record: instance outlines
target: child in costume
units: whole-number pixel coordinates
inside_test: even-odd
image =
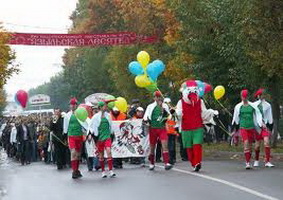
[[[183,147],[186,148],[188,159],[190,161],[194,171],[198,172],[201,168],[202,154],[202,148],[204,129],[204,124],[208,123],[212,120],[214,115],[218,115],[218,111],[210,109],[206,109],[205,105],[202,99],[199,98],[199,90],[197,84],[195,80],[189,80],[182,84],[180,91],[182,92],[182,99],[178,102],[176,111],[178,118],[180,122],[181,135],[182,137]]]
[[[257,106],[253,103],[248,101],[248,89],[247,91],[246,89],[241,91],[241,96],[242,102],[239,103],[235,106],[233,118],[232,125],[240,128],[240,133],[243,141],[245,158],[246,160],[246,164],[245,168],[247,169],[251,169],[251,165],[250,163],[252,148],[252,144],[254,140],[258,139],[258,134],[255,128],[258,127],[262,127],[263,125],[262,120],[262,116]]]
[[[258,167],[259,165],[259,158],[261,142],[262,140],[264,141],[265,155],[265,167],[274,167],[274,166],[270,161],[270,138],[273,126],[273,122],[272,109],[271,104],[267,102],[265,98],[266,96],[266,92],[265,90],[261,88],[255,93],[254,97],[259,99],[255,103],[262,115],[263,121],[266,127],[263,128],[258,136],[255,145],[255,155],[254,167]]]
[[[68,134],[68,142],[70,150],[71,156],[71,167],[73,171],[72,176],[73,179],[76,179],[82,177],[82,175],[80,171],[79,170],[79,166],[80,160],[83,144],[83,140],[84,131],[88,130],[88,126],[87,122],[82,122],[77,119],[74,113],[77,107],[77,102],[76,98],[72,98],[70,101],[70,110],[66,115],[64,118],[64,122],[63,129],[64,134]]]
[[[168,138],[166,129],[165,127],[167,119],[170,114],[169,108],[167,104],[163,103],[163,99],[162,95],[160,91],[156,91],[154,94],[154,102],[148,105],[145,112],[144,117],[144,121],[149,123],[149,130],[150,152],[149,159],[150,163],[149,170],[154,170],[155,166],[155,152],[157,141],[160,140],[162,145],[163,157],[163,161],[165,165],[165,170],[169,170],[173,167],[172,166],[169,162],[168,142]]]
[[[115,177],[116,175],[113,171],[113,161],[111,152],[111,148],[112,144],[111,137],[113,135],[111,115],[107,112],[108,106],[107,108],[107,103],[103,102],[99,102],[98,105],[100,111],[93,116],[90,123],[90,132],[94,134],[94,135],[97,139],[96,145],[99,153],[99,158],[100,166],[102,170],[102,178],[106,178],[107,174],[105,170],[104,159],[104,152],[106,149],[108,167],[109,171],[109,176],[111,177]]]

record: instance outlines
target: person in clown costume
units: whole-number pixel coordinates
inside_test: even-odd
[[[204,124],[209,123],[213,120],[213,116],[218,115],[218,111],[210,109],[207,109],[203,101],[199,96],[199,89],[195,80],[189,80],[182,84],[180,91],[182,92],[182,99],[177,103],[177,107],[176,111],[180,125],[181,130],[181,134],[183,145],[187,152],[188,160],[190,161],[194,171],[198,172],[201,168],[202,156],[202,148],[204,129]]]
[[[261,142],[262,140],[264,141],[265,157],[265,167],[274,167],[274,166],[270,161],[270,142],[270,138],[273,126],[273,122],[272,109],[271,105],[266,100],[266,93],[265,89],[261,88],[255,92],[255,98],[258,98],[258,101],[255,102],[255,104],[258,108],[262,114],[263,122],[266,126],[260,130],[260,133],[256,139],[257,139],[255,145],[255,156],[254,167],[258,167],[259,165],[259,158]]]
[[[76,111],[78,103],[76,99],[77,98],[72,98],[69,103],[70,105],[70,111],[65,115],[63,125],[63,132],[68,135],[68,142],[71,155],[71,167],[73,171],[72,174],[72,178],[75,179],[82,177],[82,175],[79,169],[80,158],[83,145],[83,138],[84,132],[88,130],[88,126],[87,122],[82,122],[76,118],[75,113],[75,109]]]
[[[262,120],[262,116],[256,104],[249,101],[248,100],[248,90],[245,89],[241,91],[241,99],[242,101],[236,105],[234,109],[234,113],[232,123],[232,125],[240,128],[240,133],[243,141],[246,164],[245,168],[247,169],[251,169],[252,168],[250,163],[252,152],[252,144],[254,140],[258,140],[258,132],[256,131],[256,127],[260,127],[258,128],[261,129],[265,127],[263,122]]]

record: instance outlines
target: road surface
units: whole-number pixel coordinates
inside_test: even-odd
[[[271,169],[267,169],[263,167],[247,171],[243,168],[243,163],[236,161],[205,161],[203,170],[199,173],[193,173],[186,162],[180,162],[170,171],[165,171],[162,167],[158,167],[153,172],[139,166],[131,165],[125,165],[125,168],[121,170],[116,170],[117,178],[112,178],[102,179],[99,172],[88,172],[85,164],[80,167],[83,174],[83,178],[78,180],[72,180],[70,168],[62,171],[57,171],[55,165],[47,165],[39,162],[26,166],[20,166],[20,164],[13,161],[6,160],[0,164],[0,199],[7,200],[82,200],[86,199],[115,200],[142,200],[146,199],[178,200],[192,199],[197,200],[215,199],[244,200],[267,199],[283,199],[283,163],[276,163],[276,168]]]

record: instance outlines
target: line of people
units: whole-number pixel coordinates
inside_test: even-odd
[[[127,114],[120,112],[117,108],[109,109],[108,105],[111,101],[107,100],[99,102],[98,105],[92,107],[93,116],[85,122],[78,120],[75,115],[75,111],[78,106],[78,102],[75,97],[69,101],[70,111],[63,116],[60,109],[55,109],[54,115],[48,125],[39,124],[26,118],[22,118],[20,122],[13,125],[5,127],[2,131],[2,142],[8,153],[8,155],[13,156],[13,148],[17,149],[20,154],[19,158],[22,164],[30,164],[33,153],[36,148],[35,156],[41,156],[47,162],[53,159],[59,169],[65,168],[68,162],[72,170],[72,178],[76,179],[82,177],[79,167],[84,153],[87,161],[89,171],[102,169],[102,178],[117,176],[113,168],[122,168],[124,159],[118,158],[112,159],[111,148],[114,137],[112,126],[113,121],[119,121],[129,119],[143,119],[143,127],[147,130],[149,135],[150,153],[148,159],[150,164],[148,170],[154,170],[156,161],[162,156],[165,170],[170,170],[176,162],[176,145],[177,137],[181,142],[181,147],[180,151],[182,159],[190,161],[193,170],[197,172],[202,168],[202,147],[204,136],[204,126],[208,124],[213,124],[213,118],[219,114],[217,110],[207,109],[203,100],[199,97],[197,83],[193,80],[188,80],[182,85],[181,89],[182,97],[179,101],[176,107],[172,106],[169,98],[164,98],[160,91],[154,92],[153,103],[149,104],[145,110],[140,105],[139,100],[134,100]],[[270,152],[269,139],[271,134],[273,121],[272,116],[272,110],[270,105],[266,100],[266,95],[265,90],[261,89],[256,92],[255,96],[259,100],[253,103],[248,101],[248,91],[244,89],[241,93],[241,102],[235,106],[232,125],[240,134],[243,140],[244,151],[246,162],[246,170],[251,168],[250,162],[253,142],[255,142],[255,158],[254,167],[258,167],[261,141],[264,141],[265,157],[265,167],[275,167],[270,161]],[[144,158],[130,158],[131,163],[139,164],[144,163]],[[49,148],[54,148],[54,155],[49,153]],[[105,163],[108,167],[108,171],[106,171]]]

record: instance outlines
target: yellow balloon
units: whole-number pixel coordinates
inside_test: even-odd
[[[147,68],[146,67],[148,64],[150,60],[150,58],[149,54],[145,51],[140,51],[137,55],[137,59],[140,64],[141,64],[143,68]]]
[[[214,96],[216,100],[218,100],[222,98],[225,94],[225,88],[223,86],[219,85],[220,86],[215,87],[214,92]]]
[[[148,86],[152,84],[151,83],[148,77],[146,76],[148,75],[143,74],[145,75],[139,75],[135,77],[135,82],[137,86],[143,88]]]
[[[122,97],[118,97],[117,99],[116,97],[115,106],[116,107],[120,110],[118,111],[125,112],[126,112],[128,107],[126,99]]]

